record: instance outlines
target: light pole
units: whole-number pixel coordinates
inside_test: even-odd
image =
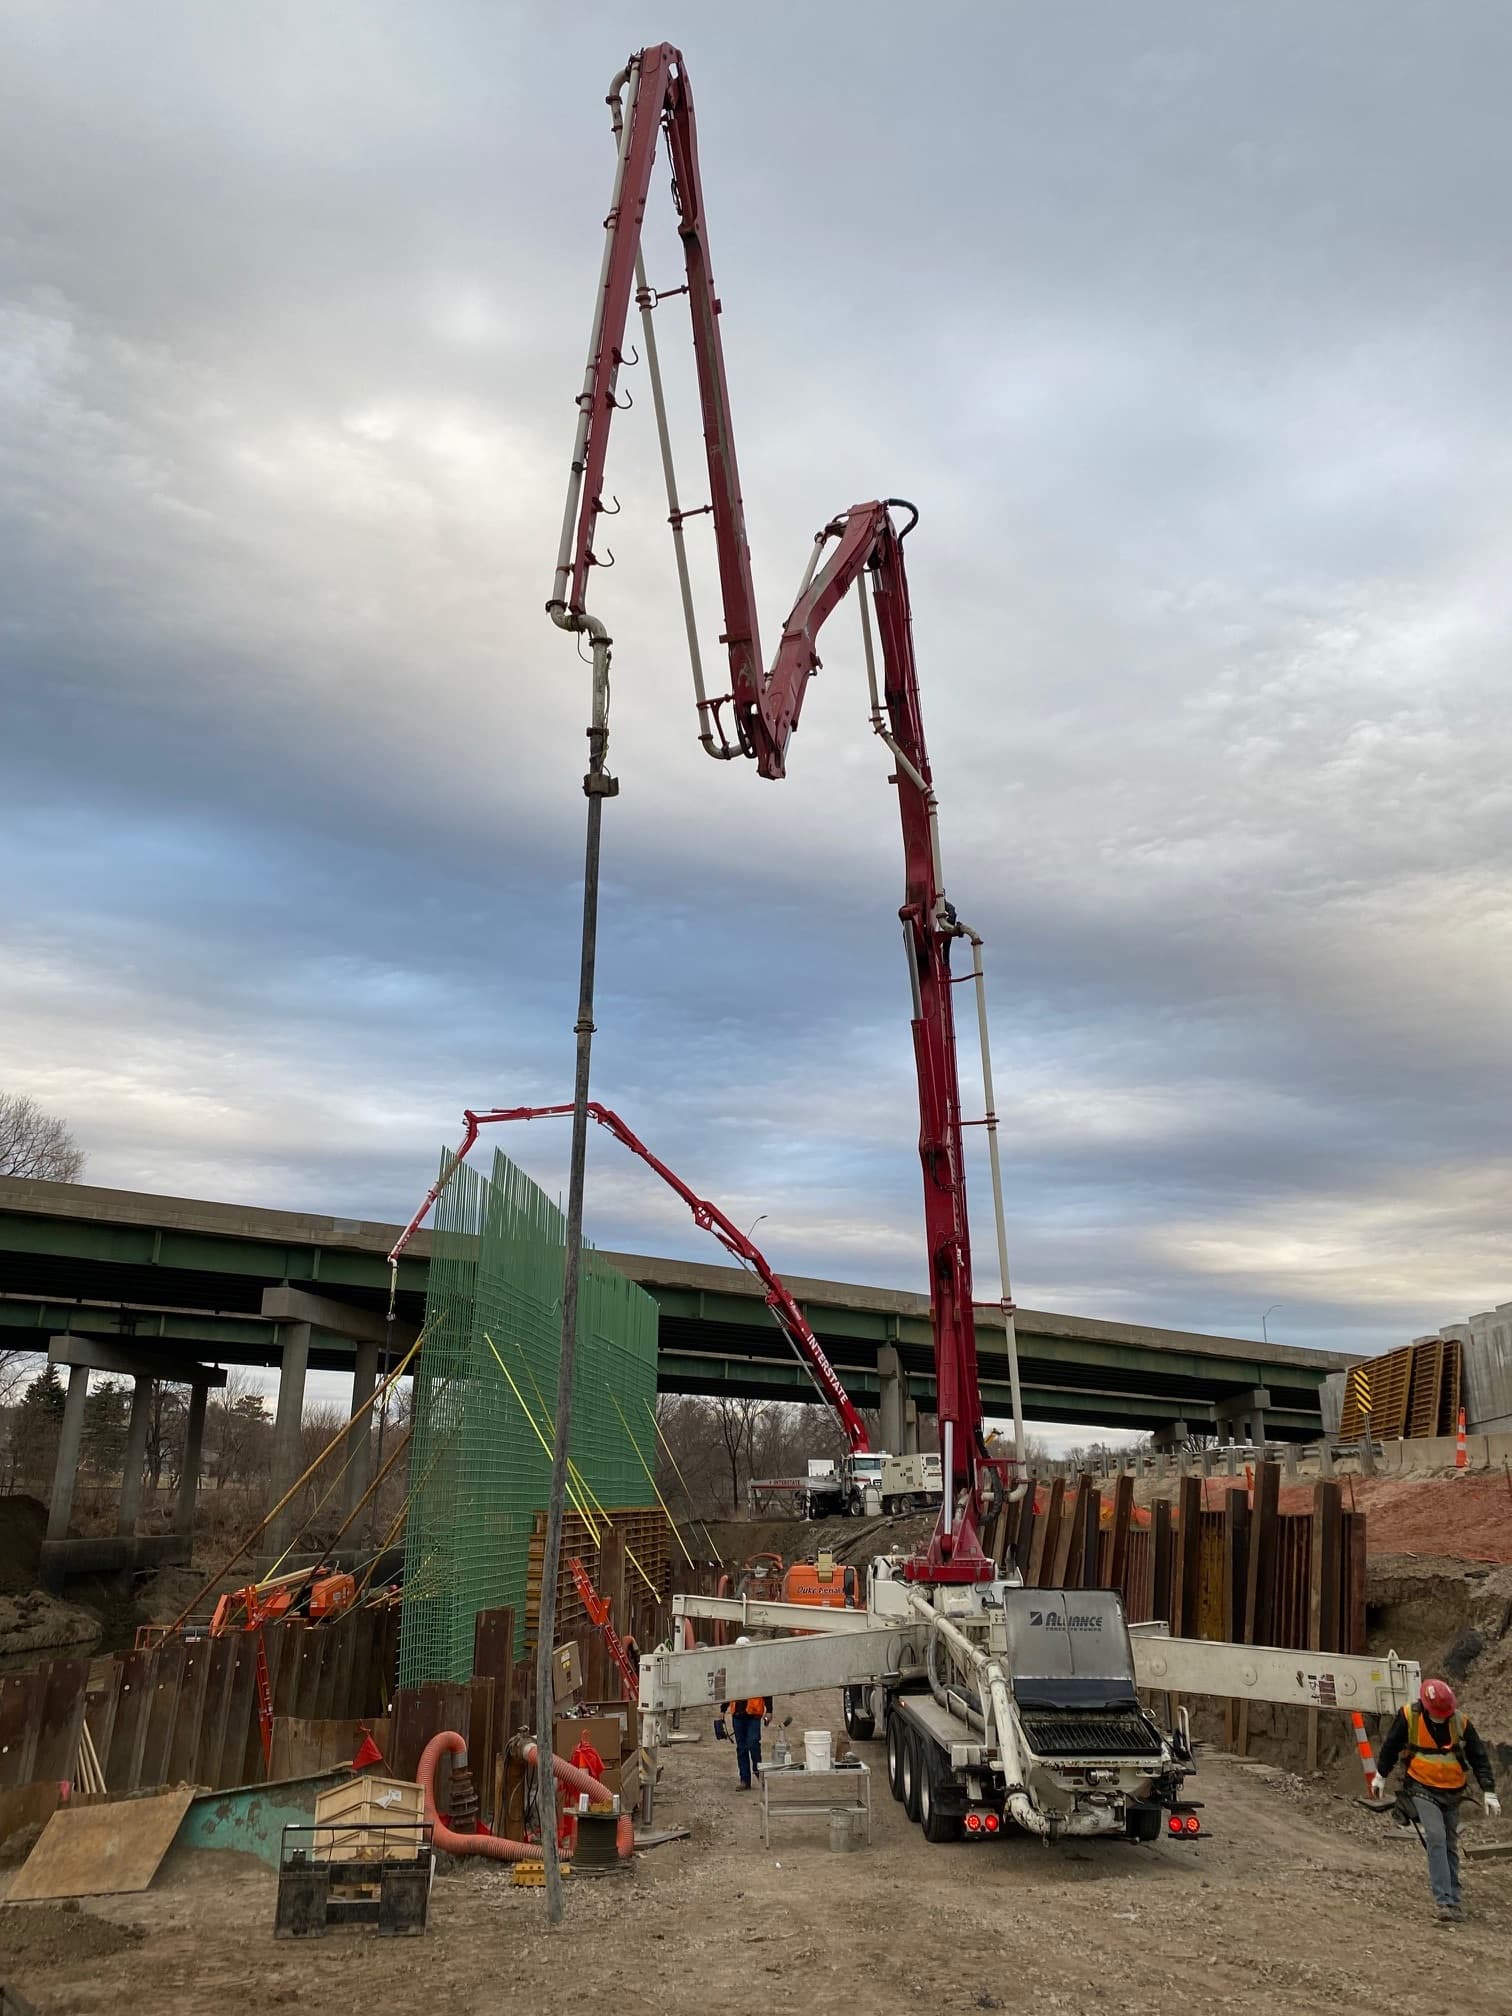
[[[756,1226],[765,1220],[768,1214],[762,1213],[757,1216],[753,1221],[746,1234],[747,1239],[750,1240],[753,1236]]]
[[[1270,1305],[1262,1315],[1262,1338],[1268,1344],[1268,1336],[1267,1323],[1269,1315],[1284,1305],[1277,1302]]]

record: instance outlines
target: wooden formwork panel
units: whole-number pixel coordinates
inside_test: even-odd
[[[1407,1431],[1414,1351],[1411,1345],[1398,1348],[1371,1361],[1359,1369],[1368,1380],[1370,1390],[1369,1429],[1375,1437],[1391,1439],[1403,1437]],[[1364,1433],[1365,1415],[1360,1403],[1355,1378],[1346,1381],[1345,1401],[1341,1416],[1341,1437],[1347,1440],[1359,1439]]]
[[[1443,1341],[1436,1338],[1413,1345],[1412,1353],[1407,1433],[1413,1437],[1428,1437],[1437,1434],[1440,1411],[1444,1353]]]
[[[1120,1585],[1124,1599],[1126,1614],[1131,1623],[1148,1622],[1157,1615],[1154,1605],[1154,1537],[1151,1529],[1134,1528],[1128,1535],[1123,1577]]]
[[[34,1775],[32,1767],[40,1728],[43,1697],[42,1675],[37,1670],[0,1677],[0,1787],[9,1788],[30,1782]]]
[[[71,1780],[74,1776],[84,1715],[85,1695],[90,1663],[78,1658],[52,1661],[41,1668],[43,1683],[40,1726],[31,1766],[32,1780]]]
[[[1463,1359],[1461,1342],[1456,1339],[1445,1339],[1444,1344],[1444,1364],[1440,1398],[1440,1407],[1436,1432],[1440,1435],[1451,1435],[1457,1432],[1461,1394]]]
[[[625,1583],[627,1591],[633,1586],[660,1603],[666,1590],[673,1548],[668,1519],[659,1507],[612,1510],[594,1522],[600,1534],[608,1523],[619,1536],[626,1554]],[[557,1589],[556,1640],[583,1639],[592,1631],[567,1563],[575,1556],[581,1560],[601,1594],[601,1542],[579,1512],[565,1513]],[[545,1513],[536,1514],[529,1550],[524,1638],[527,1649],[534,1647],[537,1638],[545,1541]]]

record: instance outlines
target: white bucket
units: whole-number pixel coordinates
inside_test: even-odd
[[[831,1767],[831,1733],[828,1729],[804,1731],[804,1746],[805,1768],[812,1771],[828,1771]]]

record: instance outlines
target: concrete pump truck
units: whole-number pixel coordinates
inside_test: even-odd
[[[761,779],[782,779],[827,617],[856,591],[873,731],[888,753],[901,821],[904,857],[903,943],[911,1009],[943,1490],[934,1534],[917,1552],[878,1558],[865,1574],[864,1606],[832,1611],[740,1598],[674,1598],[674,1647],[641,1660],[640,1701],[652,1740],[660,1717],[734,1696],[842,1687],[851,1735],[885,1738],[890,1787],[932,1842],[1022,1828],[1048,1841],[1105,1834],[1140,1839],[1201,1830],[1182,1789],[1194,1766],[1184,1713],[1161,1724],[1146,1704],[1150,1690],[1213,1692],[1317,1705],[1308,1656],[1174,1639],[1149,1626],[1132,1635],[1115,1592],[1026,1589],[983,1549],[984,1528],[1006,1497],[1022,1489],[1022,1423],[979,933],[960,916],[944,887],[937,799],[924,733],[903,547],[920,514],[893,496],[853,504],[819,531],[769,669],[763,665],[687,68],[679,51],[663,43],[635,54],[609,89],[615,166],[549,615],[592,649],[598,722],[612,639],[587,602],[606,496],[606,456],[621,371],[639,360],[625,347],[629,308],[638,307],[693,674],[700,745],[716,761],[752,760]],[[952,986],[963,978],[975,983],[989,1153],[1014,1419],[1014,1456],[989,1453],[979,1390],[971,1259]],[[657,347],[657,320],[684,300],[690,318],[710,499],[689,510],[679,502]],[[720,586],[730,690],[710,699],[706,691],[685,544],[688,524],[710,519]],[[679,285],[649,285],[641,237],[656,154],[664,140],[684,265]],[[1409,1664],[1327,1658],[1360,1708],[1394,1708],[1416,1684]],[[772,1637],[731,1646],[684,1646],[682,1620],[711,1616]],[[958,949],[971,967],[951,972]]]

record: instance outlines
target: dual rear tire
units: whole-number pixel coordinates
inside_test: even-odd
[[[886,1737],[889,1785],[895,1799],[902,1804],[909,1819],[919,1824],[926,1840],[934,1844],[959,1840],[963,1826],[958,1815],[942,1810],[941,1796],[945,1788],[946,1768],[940,1747],[927,1739],[899,1714],[888,1717]]]

